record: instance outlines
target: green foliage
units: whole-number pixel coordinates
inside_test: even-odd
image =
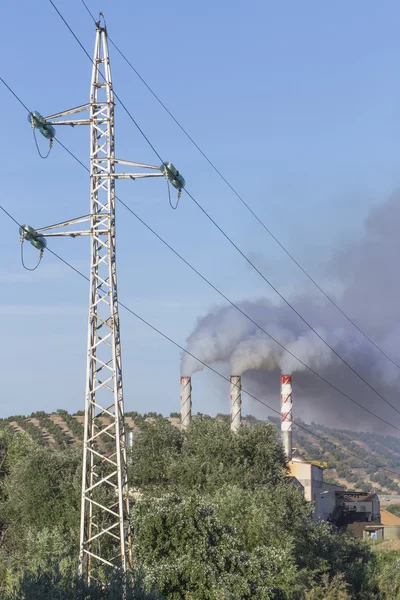
[[[394,504],[387,506],[386,509],[393,514],[400,517],[400,504]]]
[[[275,486],[270,485],[252,489],[244,489],[236,485],[226,485],[215,494],[209,496],[218,510],[218,514],[223,522],[235,528],[237,534],[247,551],[252,551],[258,547],[263,545],[286,548],[297,534],[309,520],[311,507],[288,481],[284,481]]]
[[[127,592],[127,599],[155,599],[154,588],[164,599],[181,600],[400,600],[400,582],[397,553],[376,553],[371,545],[339,532],[326,524],[310,521],[311,507],[287,478],[285,456],[273,425],[254,422],[233,435],[227,423],[198,415],[188,429],[182,431],[158,415],[147,423],[136,415],[133,447],[129,454],[129,479],[136,492],[131,514],[135,557],[143,582]],[[56,452],[35,442],[28,435],[13,433],[8,427],[0,429],[0,597],[8,600],[121,599],[122,582],[102,573],[107,587],[94,585],[89,590],[76,575],[81,479],[81,449],[65,446]],[[327,451],[322,443],[317,446],[310,443],[310,449],[323,455]],[[65,421],[74,418],[63,411],[57,411]],[[338,432],[346,440],[348,433]],[[334,459],[340,463],[340,451]]]
[[[40,426],[53,436],[54,439],[60,447],[67,445],[70,441],[69,436],[43,411],[39,411],[32,413],[31,417],[39,420]]]
[[[144,579],[148,586],[156,586],[167,599],[213,600],[217,598],[266,599],[276,598],[276,592],[288,587],[296,581],[296,570],[288,548],[277,549],[266,546],[257,546],[252,553],[245,552],[242,544],[233,527],[225,525],[218,517],[216,508],[212,503],[202,500],[197,496],[180,497],[174,493],[157,498],[152,498],[139,502],[133,511],[134,553],[143,566]]]
[[[285,458],[281,445],[277,442],[275,429],[270,424],[258,424],[250,428],[241,428],[236,435],[232,433],[227,423],[199,418],[184,432],[175,428],[165,419],[159,419],[153,423],[143,422],[135,436],[132,452],[131,480],[134,486],[153,487],[161,484],[185,490],[197,489],[203,492],[217,490],[228,483],[250,488],[260,485],[280,483],[284,478]]]
[[[329,576],[326,574],[322,577],[321,584],[316,586],[311,590],[305,592],[305,600],[350,600],[352,596],[349,596],[347,583],[344,580],[341,574],[336,575],[329,579]]]
[[[31,422],[25,417],[21,416],[14,416],[9,418],[9,422],[14,421],[39,445],[47,445],[43,438],[43,434],[39,428]]]
[[[2,596],[2,600],[120,600],[124,596],[126,600],[158,600],[160,596],[151,592],[146,592],[139,577],[135,578],[133,582],[130,578],[124,580],[114,573],[108,574],[106,586],[94,581],[88,586],[84,580],[77,575],[76,565],[70,565],[64,568],[53,558],[43,567],[26,572],[15,585],[13,590]]]
[[[378,600],[400,600],[400,557],[399,552],[380,552],[375,554],[377,555],[378,566],[376,583],[378,591]]]
[[[375,557],[370,548],[366,543],[347,534],[341,533],[333,529],[329,524],[321,522],[304,524],[302,529],[298,530],[295,540],[295,551],[298,565],[302,568],[331,576],[341,573],[348,584],[353,597],[361,600],[365,600],[369,582],[369,573],[375,569]]]
[[[3,543],[0,547],[0,585],[8,586],[14,583],[24,571],[41,567],[47,562],[49,554],[60,561],[66,560],[77,547],[80,501],[80,473],[81,453],[71,449],[56,453],[38,446],[29,448],[29,453],[25,453],[26,448],[18,453],[12,449],[17,441],[13,441],[10,446],[7,474],[1,486],[1,496],[0,513],[2,517]]]
[[[130,483],[135,487],[145,487],[163,485],[170,481],[170,466],[173,461],[179,454],[182,444],[182,434],[180,430],[172,426],[165,418],[152,423],[144,421],[140,423],[139,428],[134,437],[133,447],[130,453],[130,466],[129,475]]]
[[[275,429],[267,424],[258,424],[251,428],[241,428],[237,434],[232,433],[228,424],[214,421],[199,420],[193,423],[189,429],[185,431],[181,454],[173,469],[173,477],[183,489],[191,489],[195,487],[206,492],[216,491],[226,484],[236,484],[246,488],[252,488],[258,485],[276,484],[284,479],[285,459],[281,444],[277,443]]]
[[[57,412],[63,419],[75,437],[80,440],[83,440],[84,428],[82,424],[65,410],[58,409]]]

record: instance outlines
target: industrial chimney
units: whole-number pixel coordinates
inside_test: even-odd
[[[292,377],[289,375],[281,375],[281,431],[283,447],[288,460],[292,460]]]
[[[231,409],[230,427],[233,432],[236,432],[239,428],[241,424],[241,410],[242,406],[241,395],[241,376],[230,376],[230,387]]]
[[[180,384],[181,382],[181,394],[180,398],[181,402],[181,427],[185,428],[189,425],[191,421],[192,403],[191,394],[192,392],[191,377],[181,377]]]

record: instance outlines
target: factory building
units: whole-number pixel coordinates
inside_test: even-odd
[[[313,503],[314,506],[313,515],[316,520],[330,521],[335,522],[341,511],[337,503],[337,498],[336,494],[345,491],[342,486],[327,483],[323,481],[323,468],[307,460],[303,457],[298,455],[294,455],[288,465],[291,476],[295,477],[304,488],[304,495],[305,499]]]

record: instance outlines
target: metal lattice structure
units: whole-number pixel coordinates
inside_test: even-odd
[[[84,440],[79,564],[81,572],[90,580],[98,577],[100,566],[128,571],[132,564],[125,426],[121,352],[120,322],[118,306],[115,228],[115,183],[118,178],[139,178],[165,175],[165,168],[122,160],[115,159],[114,99],[106,28],[97,22],[89,103],[45,118],[47,125],[90,125],[90,214],[34,231],[42,236],[90,236],[90,283]],[[116,173],[118,164],[153,170],[136,173]],[[89,110],[89,117],[62,121],[64,117]],[[70,225],[87,224],[90,228],[70,230]]]

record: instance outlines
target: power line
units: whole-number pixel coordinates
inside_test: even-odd
[[[377,390],[353,367],[340,355],[294,307],[263,274],[247,256],[195,198],[184,188],[186,193],[196,205],[225,238],[241,255],[246,261],[260,276],[281,299],[304,323],[348,368],[355,375],[384,402],[400,415],[400,411]],[[114,94],[134,124],[160,160],[163,163],[163,159],[154,146],[114,90]],[[93,61],[81,42],[52,0],[49,1],[86,55],[98,71],[98,67]]]
[[[18,96],[5,81],[1,76],[0,79],[0,80],[11,93],[24,108],[29,114],[31,112]]]
[[[117,200],[145,227],[160,241],[183,262],[195,273],[213,289],[233,307],[287,353],[291,356],[313,374],[337,392],[360,408],[377,417],[377,415],[368,409],[337,387],[307,364],[287,348],[251,317],[227,296],[189,262],[179,253],[154,230],[136,213],[116,195]],[[394,406],[390,405],[396,412],[400,412]]]
[[[138,319],[183,351],[228,382],[229,380],[215,369],[199,359],[176,342],[171,338],[159,330],[122,303],[119,303],[122,307]],[[305,427],[295,421],[294,424],[316,438],[320,439],[343,452],[377,468],[394,474],[399,477],[400,474],[394,471],[365,459],[347,450],[341,448],[329,440],[309,430]],[[48,249],[54,256],[88,282],[89,278],[52,250]],[[265,403],[249,392],[243,390],[249,396],[272,411],[279,415],[280,413]],[[28,112],[29,110],[20,99],[2,79],[1,80],[4,84]],[[0,206],[1,210],[16,224],[19,225],[18,221],[7,211],[4,207]],[[86,169],[88,168],[60,142],[59,142],[62,147]],[[378,418],[386,424],[397,429],[399,429],[385,421],[373,413],[370,414]],[[130,209],[123,203],[126,208]]]
[[[296,360],[310,372],[333,389],[335,391],[363,410],[375,417],[382,420],[379,416],[374,413],[336,386],[306,363],[287,348],[251,317],[237,304],[228,297],[176,250],[122,200],[116,194],[116,199],[127,210],[149,231],[187,266],[213,289],[225,300],[261,331],[293,358]],[[90,171],[65,145],[58,141],[58,142],[85,170]],[[398,409],[389,403],[390,406],[398,413],[400,413]]]
[[[205,367],[224,380],[229,383],[229,379],[210,365],[205,362],[186,349],[172,338],[153,325],[130,308],[125,304],[119,301],[118,304],[137,319],[171,343],[183,352],[190,356]],[[378,469],[383,470],[400,477],[400,473],[367,460],[348,450],[343,448],[304,426],[296,421],[292,421],[294,425],[316,438],[329,444],[333,447],[346,454],[364,462]],[[46,248],[50,253],[86,281],[90,281],[87,276],[58,254],[49,248]],[[251,398],[264,406],[280,416],[280,412],[269,405],[242,387],[242,391]],[[18,221],[0,204],[0,208],[15,224],[19,225]],[[385,424],[390,425],[387,421]]]
[[[108,34],[109,41],[157,101],[209,164],[217,174],[231,190],[239,200],[278,245],[311,282],[323,295],[342,315],[357,331],[387,359],[395,366],[400,369],[400,364],[393,359],[350,317],[346,313],[338,304],[321,286],[298,261],[261,219],[217,167],[215,164],[201,148],[154,91]],[[94,17],[83,0],[80,0],[94,21]]]
[[[187,266],[213,289],[225,300],[268,337],[309,371],[329,386],[335,391],[363,410],[375,417],[381,420],[383,419],[377,415],[337,387],[297,356],[280,342],[258,323],[252,318],[237,304],[227,296],[177,251],[153,229],[136,213],[123,201],[116,195],[116,199],[127,210],[149,231]],[[60,142],[58,143],[84,168],[88,171],[87,167],[65,146]],[[400,412],[396,407],[390,405],[396,412]]]
[[[385,424],[399,431],[400,429],[390,423],[367,408],[337,387],[304,362],[288,349],[248,315],[235,303],[232,301],[203,275],[158,234],[126,204],[117,195],[116,198],[131,214],[169,249],[221,296],[266,335],[286,352],[322,381],[345,398],[372,416],[378,419]],[[55,139],[59,145],[88,172],[90,171],[78,157],[74,154],[61,142],[56,137]],[[8,216],[17,224],[19,224],[4,208],[0,206],[3,211]],[[63,258],[56,256],[66,264]],[[49,250],[52,254],[56,255],[53,251]]]
[[[143,225],[179,258],[230,304],[266,335],[286,352],[322,381],[328,385],[341,395],[366,412],[382,421],[383,423],[388,424],[386,421],[367,408],[337,387],[294,354],[281,343],[246,313],[235,303],[232,301],[221,291],[204,276],[158,234],[125,203],[116,195],[117,200]],[[61,142],[55,137],[56,142],[87,171],[90,170]],[[396,412],[400,412],[390,403],[383,398]],[[400,430],[393,425],[389,424],[396,429]]]
[[[49,0],[50,3],[56,11],[59,16],[70,32],[92,64],[98,72],[101,77],[105,79],[103,74],[95,63],[92,58],[83,45],[68,23],[52,0]],[[113,89],[114,95],[117,99],[122,107],[146,141],[153,151],[157,156],[161,162],[164,162],[160,155],[154,146],[136,121],[131,113],[121,99]]]
[[[201,211],[245,260],[260,276],[279,297],[303,322],[342,362],[346,366],[369,388],[382,400],[399,414],[400,414],[400,410],[398,409],[377,390],[344,359],[334,347],[329,344],[318,332],[298,311],[268,279],[264,275],[232,239],[193,196],[187,189],[182,190],[187,194]]]
[[[96,24],[96,20],[93,14],[90,10],[87,5],[84,1],[85,0],[81,0],[82,2],[82,3],[92,19]]]

